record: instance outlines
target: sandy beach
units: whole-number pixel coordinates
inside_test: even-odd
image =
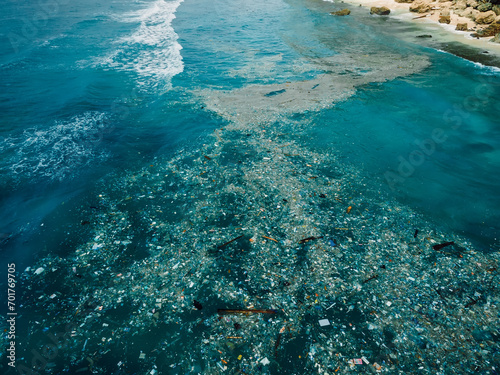
[[[500,43],[492,42],[493,36],[479,38],[471,36],[473,33],[486,28],[489,24],[478,24],[470,18],[456,14],[451,1],[443,2],[427,2],[430,6],[430,11],[421,13],[410,11],[410,6],[414,3],[399,3],[392,0],[349,0],[345,3],[359,5],[369,9],[373,7],[386,7],[390,9],[391,13],[387,16],[381,17],[394,17],[394,18],[423,25],[430,30],[438,31],[446,31],[448,41],[452,41],[459,42],[474,47],[486,50],[500,56]],[[441,15],[449,12],[450,23],[440,23],[439,20]],[[462,31],[456,30],[457,24],[467,24],[467,31]],[[499,20],[500,16],[497,16],[495,21]],[[377,14],[373,17],[380,17]]]

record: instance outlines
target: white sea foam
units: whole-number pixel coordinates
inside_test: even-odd
[[[497,76],[500,75],[500,68],[495,66],[484,65],[484,64],[477,62],[472,62],[472,64],[478,68],[483,70],[483,74],[484,73],[488,75],[493,75]]]
[[[473,66],[478,69],[480,69],[482,74],[492,76],[496,76],[500,75],[500,68],[495,66],[485,65],[481,63],[472,61],[462,57],[454,55],[452,53],[439,49],[435,49],[436,51],[441,53],[455,56],[460,59],[467,62]]]
[[[108,115],[98,112],[86,112],[65,122],[58,122],[47,128],[38,127],[27,129],[22,133],[5,138],[0,140],[0,152],[1,158],[0,173],[11,176],[15,181],[21,177],[30,179],[47,178],[51,180],[60,180],[72,176],[76,171],[97,161],[106,159],[109,154],[98,145],[103,135],[109,131]]]
[[[139,23],[139,25],[130,36],[124,37],[117,42],[117,49],[100,61],[100,65],[111,67],[115,69],[136,72],[139,76],[138,83],[145,88],[157,88],[161,90],[168,90],[171,86],[171,78],[182,72],[184,67],[181,54],[182,46],[177,42],[178,36],[171,25],[175,17],[176,10],[183,0],[168,1],[162,0],[157,0],[148,8],[139,11],[126,14],[121,17],[121,22],[134,23]]]

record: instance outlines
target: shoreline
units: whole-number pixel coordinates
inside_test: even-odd
[[[449,9],[451,2],[433,2],[431,11],[423,13],[411,12],[410,7],[412,3],[399,3],[393,0],[346,0],[341,2],[343,3],[361,6],[369,10],[372,7],[386,7],[390,9],[390,14],[385,16],[375,15],[372,17],[390,17],[417,25],[421,25],[428,29],[433,29],[447,36],[445,42],[457,42],[470,47],[486,50],[500,58],[500,43],[490,42],[494,37],[489,37],[475,38],[470,35],[479,30],[486,28],[489,25],[479,25],[471,19],[459,16],[452,11],[450,13],[450,24],[439,23],[440,13],[442,9]],[[461,31],[455,30],[457,23],[467,23],[468,31]],[[332,0],[326,0],[326,2],[337,3]]]

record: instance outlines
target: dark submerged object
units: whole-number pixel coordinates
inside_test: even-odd
[[[378,274],[376,274],[367,279],[362,282],[365,283],[366,283],[370,281],[378,278]]]
[[[221,245],[217,246],[218,249],[220,249],[239,239],[245,236],[243,235],[241,235]]]
[[[447,242],[440,244],[434,245],[433,248],[435,250],[439,250],[443,249],[443,248],[454,244],[454,243],[452,240],[451,242]]]
[[[308,237],[303,239],[299,241],[299,244],[301,244],[305,243],[309,241],[323,238],[323,236],[316,237],[314,236],[310,236],[312,237]]]
[[[272,91],[264,95],[264,96],[269,97],[275,96],[283,93],[286,92],[286,89],[282,89],[280,90]]]

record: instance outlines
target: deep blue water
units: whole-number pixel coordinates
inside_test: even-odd
[[[280,125],[297,122],[301,125],[289,128],[295,142],[321,153],[331,153],[342,166],[355,169],[364,182],[366,199],[379,195],[421,213],[425,219],[444,230],[469,238],[480,252],[498,251],[500,230],[500,125],[499,119],[500,69],[460,58],[447,50],[493,65],[500,61],[472,49],[413,38],[424,31],[413,25],[369,16],[364,8],[353,7],[349,18],[335,18],[328,14],[342,5],[312,0],[291,0],[243,1],[217,0],[83,1],[52,0],[34,5],[27,1],[4,1],[0,25],[0,256],[4,263],[15,261],[21,271],[38,257],[54,254],[65,256],[90,237],[82,226],[82,207],[93,206],[97,190],[121,178],[128,178],[152,163],[169,163],[177,152],[195,153],[215,130],[231,123],[228,118],[206,107],[212,94],[221,90],[312,80],[322,74],[324,65],[317,63],[339,55],[332,66],[350,77],[357,68],[342,62],[342,55],[366,55],[370,69],[370,56],[383,53],[395,56],[425,55],[430,65],[414,73],[397,78],[355,86],[355,92],[329,107],[318,110],[314,108],[267,119]],[[259,123],[253,119],[246,119],[246,125]]]

